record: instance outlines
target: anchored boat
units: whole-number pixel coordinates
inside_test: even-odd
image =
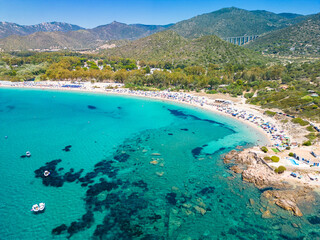
[[[39,206],[38,204],[34,204],[32,207],[31,211],[34,211],[32,212],[36,213],[44,211],[45,207],[45,203],[39,203]]]

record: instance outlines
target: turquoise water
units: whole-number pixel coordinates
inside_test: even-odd
[[[221,155],[239,146],[246,147],[264,143],[263,136],[254,130],[234,120],[183,105],[147,99],[83,93],[14,89],[0,89],[0,180],[0,239],[188,239],[283,239],[286,235],[290,238],[313,239],[319,237],[317,227],[317,215],[310,211],[306,217],[300,218],[293,217],[290,213],[275,207],[270,207],[274,215],[273,219],[262,219],[260,208],[266,208],[267,203],[260,200],[260,192],[250,184],[243,183],[239,176],[233,176],[221,159]],[[46,211],[36,215],[30,211],[32,204],[46,202]],[[51,175],[47,178],[43,178],[43,170],[51,170]],[[33,155],[29,158],[20,158],[28,150]],[[302,228],[293,228],[292,223],[298,224]],[[256,204],[250,205],[249,199],[253,199]],[[67,145],[71,151],[63,151]],[[307,221],[311,215],[315,221]]]

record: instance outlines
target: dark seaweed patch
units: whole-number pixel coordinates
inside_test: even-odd
[[[166,198],[169,204],[174,205],[176,205],[177,202],[176,198],[177,194],[175,193],[168,193],[166,196]]]
[[[150,219],[152,223],[156,222],[156,221],[161,219],[162,218],[161,215],[156,214],[152,214],[154,215],[148,217],[149,221]]]
[[[91,186],[89,186],[89,188],[86,193],[86,194],[88,197],[95,196],[104,191],[112,191],[110,190],[118,188],[118,185],[121,185],[122,181],[120,179],[116,181],[118,182],[108,182],[102,181],[104,182],[97,183]]]
[[[138,180],[140,181],[134,182],[133,181],[132,185],[143,189],[145,191],[147,191],[148,190],[147,183],[146,183],[142,180]]]
[[[122,153],[117,155],[116,156],[115,154],[114,159],[120,162],[126,162],[130,156],[130,155],[126,153]]]
[[[52,232],[53,235],[60,235],[60,234],[68,229],[67,225],[63,224],[53,229]]]
[[[313,224],[320,224],[320,217],[316,216],[311,216],[313,217],[309,217],[307,218],[310,223]]]
[[[213,120],[207,119],[202,119],[194,115],[190,114],[186,114],[182,111],[180,110],[168,109],[172,115],[173,115],[180,118],[185,119],[191,119],[199,121],[203,121],[218,125],[222,127],[226,128],[231,131],[233,132],[231,133],[235,133],[237,132],[230,128],[226,125],[222,123],[217,122]]]
[[[197,147],[193,149],[191,150],[193,151],[191,151],[194,158],[196,158],[202,153],[200,152],[204,149],[201,147]]]
[[[185,131],[189,131],[188,130],[187,128],[183,128],[179,130]]]
[[[98,108],[92,105],[88,105],[88,107],[87,105],[88,109],[95,110],[93,109],[97,109]]]
[[[60,173],[63,169],[64,168],[59,168],[58,172],[57,169],[56,171],[57,165],[63,160],[59,159],[58,160],[54,160],[45,164],[45,166],[41,167],[33,172],[35,172],[35,177],[37,178],[41,178],[43,183],[45,186],[62,187],[65,182],[73,182],[80,179],[81,173],[85,170],[81,169],[81,170],[77,172],[74,172],[74,169],[70,169],[70,171],[64,174]],[[49,171],[50,175],[47,177],[44,176],[44,171]]]
[[[71,147],[73,147],[71,145],[67,145],[67,147],[66,145],[64,149],[62,149],[62,151],[69,152]]]
[[[203,188],[200,192],[199,190],[199,194],[205,195],[214,193],[215,189],[215,187],[207,187]]]
[[[70,223],[72,224],[69,226],[67,231],[69,234],[68,238],[69,238],[74,234],[85,229],[90,227],[94,221],[94,216],[92,212],[90,211],[87,212],[87,213],[82,216],[81,220]]]

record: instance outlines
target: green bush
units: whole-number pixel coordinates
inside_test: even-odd
[[[276,112],[273,112],[268,110],[263,113],[265,114],[272,117],[276,115]]]
[[[279,174],[283,173],[286,169],[284,166],[279,166],[279,167],[275,169],[275,172]]]
[[[291,157],[295,156],[294,155],[294,153],[290,152],[289,155]]]
[[[265,159],[263,160],[269,161],[267,160],[271,160],[271,158],[269,156],[267,156],[263,158]]]
[[[300,118],[296,118],[292,119],[292,122],[298,124],[302,126],[305,126],[309,124],[309,122],[304,120]]]
[[[307,141],[302,144],[305,146],[311,146],[312,144],[310,140]]]
[[[309,133],[309,134],[305,136],[308,140],[312,141],[316,139],[317,138],[317,134],[313,133]]]
[[[210,94],[216,94],[218,92],[215,90],[209,90],[205,93]]]
[[[280,158],[276,156],[272,156],[271,159],[273,162],[279,162]]]
[[[315,132],[315,131],[314,127],[310,125],[310,127],[309,125],[306,129],[311,132]]]
[[[291,149],[288,145],[288,147],[286,147],[286,150],[290,150]]]
[[[245,92],[244,97],[248,99],[253,97],[254,93],[246,93]]]
[[[262,150],[265,154],[266,153],[268,152],[268,148],[264,146],[262,147],[261,148],[261,152]]]

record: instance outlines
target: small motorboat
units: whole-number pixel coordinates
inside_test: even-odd
[[[45,208],[45,203],[39,203],[39,206],[38,204],[34,204],[31,209],[31,211],[35,212],[33,213],[43,212]]]
[[[26,154],[27,157],[31,157],[31,155],[30,151],[27,151]]]
[[[31,209],[31,211],[36,212],[40,211],[39,210],[39,205],[38,204],[34,204]]]
[[[50,173],[47,169],[45,172],[44,170],[44,176],[47,177],[51,174]]]
[[[45,208],[45,203],[39,203],[39,211],[43,211]]]

